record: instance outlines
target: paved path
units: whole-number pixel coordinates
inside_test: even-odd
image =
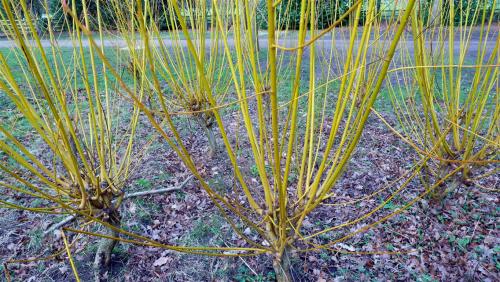
[[[321,39],[316,41],[316,47],[328,51],[333,47],[341,52],[349,46],[349,40],[342,31],[335,33],[336,39],[332,42],[332,32]],[[103,40],[103,45],[106,47],[120,48],[127,49],[127,43],[124,39],[114,38],[107,38]],[[162,44],[168,48],[180,47],[187,48],[187,41],[183,39],[174,41],[168,38],[168,33],[166,36],[161,38]],[[477,52],[478,48],[482,45],[479,39],[480,30],[478,29],[473,31],[470,43],[469,52],[473,54]],[[499,28],[493,28],[489,36],[489,40],[486,44],[487,51],[492,51],[495,45],[496,40],[499,40]],[[295,47],[297,44],[296,35],[293,31],[288,39],[279,39],[279,45],[287,47]],[[78,44],[70,39],[63,38],[56,41],[58,46],[62,48],[71,48]],[[268,46],[268,41],[265,33],[259,34],[259,46],[265,50]],[[10,48],[15,47],[15,42],[5,39],[0,40],[0,48]],[[406,49],[412,52],[413,48],[413,41],[407,32]],[[50,40],[45,39],[40,42],[45,49],[51,46]],[[460,50],[459,37],[457,34],[454,46],[455,51]],[[229,47],[234,48],[235,42],[231,37],[228,41]],[[154,45],[160,44],[159,38],[153,38]],[[83,40],[83,46],[88,48],[89,44],[88,40]],[[438,41],[432,41],[432,46],[438,46]],[[207,47],[212,44],[211,40],[207,38]],[[142,43],[138,40],[136,45],[139,49]],[[389,46],[390,40],[385,40],[386,46]],[[223,44],[219,40],[219,44]]]

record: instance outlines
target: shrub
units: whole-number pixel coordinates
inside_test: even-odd
[[[346,12],[349,7],[349,1],[327,0],[316,0],[316,13],[317,17],[316,24],[316,28],[320,29],[324,29],[328,27],[337,19]],[[284,0],[277,6],[276,17],[279,21],[278,25],[280,29],[286,29],[295,30],[299,29],[301,16],[300,8],[301,6],[301,0]],[[265,0],[260,0],[257,12],[257,21],[260,29],[267,29],[267,9]],[[343,22],[346,23],[347,19]]]
[[[226,248],[199,247],[188,252],[223,256],[267,254],[271,256],[278,281],[290,280],[290,257],[294,249],[305,251],[327,248],[367,229],[371,224],[352,232],[340,232],[331,243],[314,243],[326,233],[333,232],[369,218],[369,214],[362,215],[354,221],[326,228],[321,231],[303,234],[303,226],[308,217],[331,196],[331,190],[339,178],[357,145],[372,106],[381,88],[390,63],[415,1],[410,1],[407,11],[400,19],[401,25],[389,30],[396,30],[390,41],[390,46],[371,49],[371,56],[386,59],[368,63],[368,48],[380,40],[370,29],[380,29],[375,14],[375,1],[370,1],[365,29],[359,31],[355,22],[348,31],[354,37],[361,33],[360,43],[354,41],[347,45],[348,54],[340,59],[342,63],[339,73],[332,72],[329,64],[325,62],[324,86],[317,85],[316,59],[320,58],[316,48],[316,40],[328,32],[317,33],[316,1],[305,1],[299,12],[290,10],[280,17],[284,7],[271,8],[267,18],[268,30],[267,52],[264,58],[257,52],[251,29],[247,28],[252,19],[248,17],[246,2],[223,2],[229,5],[230,14],[223,13],[218,1],[214,1],[216,17],[210,35],[221,43],[219,56],[204,56],[204,29],[188,30],[189,17],[181,17],[180,4],[174,1],[172,7],[178,20],[183,37],[173,36],[173,51],[160,44],[151,44],[158,35],[147,31],[158,29],[139,20],[137,25],[146,54],[152,81],[160,81],[162,73],[171,73],[171,66],[179,66],[181,72],[186,72],[188,67],[196,68],[191,79],[185,79],[187,75],[169,76],[167,83],[182,87],[170,87],[170,91],[182,98],[191,95],[186,86],[196,85],[196,91],[206,97],[207,105],[201,112],[211,114],[220,134],[227,159],[234,175],[235,190],[232,194],[212,186],[197,168],[197,160],[190,153],[174,120],[176,115],[166,103],[162,103],[159,111],[168,122],[165,126],[161,126],[150,108],[141,107],[151,123],[193,174],[233,229],[244,241],[242,245]],[[225,99],[216,99],[222,95],[213,86],[213,80],[207,68],[221,55],[226,57],[223,64],[230,74],[230,88],[223,88],[222,94]],[[298,28],[286,21],[300,15],[297,47],[280,46],[276,38],[276,28]],[[234,123],[230,116],[222,116],[223,109],[232,104],[238,104],[238,117],[242,119],[243,135],[231,136],[227,126]],[[258,178],[250,177],[243,171],[236,147],[239,142],[245,142],[249,148],[245,161],[255,167]],[[278,88],[280,71],[291,67],[294,72],[290,89]],[[156,82],[152,87],[158,101],[168,101],[172,94],[163,90]],[[341,86],[337,94],[328,96],[328,83],[336,80],[340,78]],[[361,13],[361,0],[349,8],[344,18],[353,13],[358,20]],[[282,52],[293,52],[292,61],[285,65],[277,57]],[[303,94],[308,100],[299,104],[301,83],[305,81],[308,91]],[[176,56],[175,60],[167,59],[168,63],[154,64],[164,56]],[[381,211],[394,194],[370,213]],[[303,45],[308,47],[311,60],[305,61]],[[301,76],[303,67],[310,67],[309,75]],[[246,228],[257,235],[257,239],[247,236]],[[228,32],[226,15],[232,23],[232,30]],[[287,103],[279,104],[278,97],[286,97]],[[333,112],[325,110],[326,104],[336,108]],[[332,121],[328,129],[322,126],[326,120]],[[292,183],[291,173],[297,173],[297,181]],[[129,1],[130,9],[137,6],[133,1]],[[323,61],[330,62],[334,58],[327,56]],[[270,0],[265,4],[269,7],[276,1]],[[407,205],[393,212],[401,212]],[[319,134],[325,130],[326,136]],[[227,40],[230,33],[232,41]],[[177,78],[179,82],[169,80]]]
[[[140,160],[135,143],[135,137],[140,112],[137,106],[125,103],[119,96],[120,91],[107,75],[101,76],[99,72],[107,72],[104,63],[95,57],[96,48],[84,50],[82,41],[68,52],[55,44],[46,49],[42,48],[39,33],[34,26],[29,26],[26,33],[14,24],[2,26],[3,32],[16,40],[8,58],[0,51],[0,89],[13,107],[13,113],[18,114],[23,122],[22,135],[12,134],[18,130],[18,125],[0,121],[0,151],[2,155],[0,162],[0,189],[13,192],[25,199],[20,202],[2,191],[0,204],[4,207],[49,214],[71,215],[70,219],[80,218],[89,223],[99,223],[105,226],[105,236],[99,244],[95,259],[96,268],[109,263],[112,251],[117,241],[112,238],[120,236],[115,230],[121,227],[120,205],[125,197],[126,185],[132,169]],[[23,13],[15,12],[13,2],[2,1],[5,18],[11,23],[22,18],[30,24],[34,18],[25,4],[20,5]],[[70,34],[75,43],[80,34],[74,28]],[[53,38],[53,30],[49,29],[49,35]],[[109,59],[113,56],[108,51]]]
[[[440,1],[440,5],[442,10],[441,17],[441,25],[450,25],[450,18],[453,17],[453,25],[458,26],[465,25],[469,26],[474,25],[480,25],[481,21],[482,13],[484,12],[489,15],[492,15],[494,20],[498,21],[500,15],[499,10],[495,11],[495,7],[493,5],[495,1],[493,0],[433,0],[436,1]],[[450,12],[453,5],[453,13]]]
[[[461,166],[461,179],[464,184],[471,185],[481,178],[495,173],[496,169],[487,166],[497,163],[499,113],[498,70],[498,36],[490,33],[495,24],[492,10],[480,10],[469,9],[466,14],[456,18],[458,27],[432,24],[424,25],[424,21],[415,14],[412,21],[412,35],[415,40],[409,45],[412,50],[406,50],[409,60],[403,60],[405,67],[399,70],[397,76],[413,77],[417,80],[414,85],[398,82],[391,86],[392,103],[407,136],[419,150],[421,154],[431,156],[436,162],[430,162],[422,179],[426,187],[435,180]],[[453,189],[454,184],[441,185],[434,195],[438,199],[444,197],[449,190]],[[450,20],[453,16],[453,12],[445,9],[439,17]],[[474,43],[468,42],[469,38],[478,27],[480,32]],[[480,175],[472,176],[471,170],[482,166]],[[468,61],[464,54],[472,55],[473,61]],[[402,87],[410,89],[405,93],[399,91]],[[458,29],[463,34],[468,36],[457,36]],[[430,42],[437,39],[436,45]],[[474,23],[481,23],[477,28]]]

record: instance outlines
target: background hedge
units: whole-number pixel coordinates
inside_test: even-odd
[[[345,0],[316,0],[318,20],[317,21],[317,27],[322,30],[330,25],[334,19],[337,19],[348,10],[351,1]],[[493,0],[445,0],[443,7],[447,15],[451,5],[450,1],[454,1],[454,6],[455,14],[454,21],[455,25],[459,25],[461,14],[463,22],[465,18],[463,15],[467,14],[469,9],[473,12],[477,11],[481,14],[485,8],[488,16],[493,8]],[[277,17],[281,18],[289,8],[290,11],[287,20],[280,20],[283,29],[287,23],[290,29],[299,29],[300,9],[301,0],[283,0],[278,7]],[[258,25],[260,29],[267,29],[267,24],[266,20],[267,16],[266,0],[261,0],[258,6],[257,17]],[[423,0],[420,3],[424,21],[429,21],[429,13],[432,9],[433,0]],[[382,0],[377,0],[376,6],[378,10],[383,9],[387,9],[387,7],[382,7]],[[496,10],[494,20],[498,22],[500,18],[500,11]],[[361,12],[360,24],[364,24],[365,13]],[[449,18],[442,18],[442,24],[449,25]],[[473,23],[473,18],[468,18],[467,24],[477,24],[477,20]],[[347,24],[347,18],[343,24]]]

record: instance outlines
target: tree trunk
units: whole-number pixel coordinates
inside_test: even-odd
[[[292,276],[291,269],[290,252],[289,248],[285,248],[285,249],[280,259],[275,258],[273,262],[273,266],[275,273],[277,282],[289,282],[294,281]]]
[[[94,265],[94,269],[95,281],[97,282],[106,280],[109,264],[110,266],[112,252],[118,241],[113,239],[102,238],[99,243],[98,249],[95,256]],[[108,213],[108,218],[104,220],[115,227],[119,228],[121,221],[119,213],[116,209]],[[119,236],[119,232],[106,228],[106,235],[116,238],[120,237]]]

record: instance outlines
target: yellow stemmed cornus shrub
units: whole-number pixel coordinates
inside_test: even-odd
[[[294,251],[327,248],[369,228],[370,224],[324,245],[314,245],[311,240],[322,234],[350,226],[368,219],[385,204],[355,220],[312,234],[302,234],[303,223],[316,208],[335,195],[329,193],[344,170],[358,142],[373,104],[382,86],[392,58],[410,15],[415,1],[409,1],[407,8],[399,19],[400,24],[392,24],[381,30],[375,10],[375,1],[368,1],[363,9],[359,0],[341,17],[335,20],[327,30],[316,31],[317,1],[302,1],[300,25],[297,41],[278,40],[276,8],[280,1],[267,1],[268,26],[266,43],[260,46],[267,54],[257,53],[254,30],[250,28],[255,11],[249,8],[251,1],[213,1],[210,35],[220,41],[212,41],[209,48],[221,50],[230,79],[231,87],[223,88],[222,93],[213,87],[213,74],[207,67],[218,57],[203,55],[205,50],[198,45],[206,31],[202,28],[190,29],[192,19],[184,13],[185,1],[172,1],[168,7],[172,21],[177,21],[179,29],[166,42],[175,48],[170,49],[157,31],[156,23],[144,20],[150,12],[148,4],[140,1],[124,1],[133,13],[139,37],[135,42],[140,44],[137,48],[145,51],[145,71],[160,105],[160,111],[148,108],[133,96],[153,125],[184,162],[237,233],[255,250],[254,254],[266,253],[272,256],[278,281],[291,280],[289,254]],[[161,87],[162,74],[171,72],[172,65],[158,62],[175,56],[175,64],[181,74],[193,65],[196,71],[192,79],[186,79],[187,75],[180,75],[179,82],[168,81],[176,76],[166,77],[165,82],[171,84],[189,80],[195,93],[202,93],[208,103],[202,112],[212,115],[222,138],[224,148],[233,170],[237,191],[233,194],[223,194],[213,189],[198,171],[196,163],[185,146],[174,119],[179,113],[171,111],[169,95],[188,95],[185,87],[171,87],[172,94]],[[237,138],[245,141],[250,150],[249,155],[256,167],[258,178],[256,183],[242,170],[234,143],[234,136],[228,134],[226,122],[231,123],[220,113],[229,104],[238,106],[238,114],[242,120],[244,135]],[[283,67],[282,54],[291,54],[292,61],[287,64],[293,70],[291,88],[279,88],[279,69]],[[330,33],[348,17],[353,17],[353,24],[347,27],[347,41],[325,40],[325,35]],[[329,96],[327,89],[332,82],[340,82],[339,91]],[[259,240],[253,240],[246,235],[241,226],[247,227],[258,235]],[[360,28],[358,24],[362,9],[366,14],[366,24]],[[158,111],[166,121],[164,127],[158,121]],[[341,66],[340,70],[329,71],[334,64]],[[341,49],[345,51],[345,57],[336,57]],[[308,76],[302,77],[303,69],[309,69]],[[307,89],[306,93],[299,92],[305,83]],[[228,16],[232,24],[231,30],[227,28]],[[204,1],[195,1],[198,6],[206,5]],[[124,37],[129,33],[123,28]],[[324,128],[325,122],[332,125]],[[317,58],[323,59],[320,65]],[[122,21],[130,25],[131,21]]]
[[[495,6],[496,1],[478,1],[477,9],[472,9],[474,3],[469,3],[468,9],[456,11],[454,2],[450,1],[446,9],[432,11],[428,22],[424,23],[423,19],[419,13],[425,12],[415,9],[411,22],[411,38],[406,42],[407,50],[401,53],[402,67],[394,70],[391,74],[390,92],[391,100],[408,141],[423,155],[432,156],[435,162],[429,162],[422,177],[424,184],[428,185],[432,178],[438,179],[462,164],[461,177],[463,182],[470,184],[483,177],[497,173],[499,138],[499,56],[498,52],[500,41],[494,17],[494,10],[490,8]],[[445,185],[433,193],[437,198],[443,197],[447,189]],[[477,173],[471,173],[474,167],[484,167]],[[441,3],[444,8],[446,3]]]
[[[48,116],[33,122],[33,127],[54,144],[40,125],[52,121],[49,127],[61,133],[64,146],[69,153],[63,155],[55,145],[53,150],[61,163],[67,162],[64,172],[75,178],[80,192],[69,192],[61,199],[53,195],[50,202],[105,226],[113,232],[101,234],[85,227],[62,229],[67,232],[97,236],[106,239],[203,255],[226,256],[268,255],[272,257],[278,281],[291,281],[290,258],[294,253],[323,249],[336,250],[336,245],[402,212],[461,168],[456,168],[417,197],[391,213],[380,215],[381,209],[404,189],[431,156],[424,156],[394,192],[369,212],[355,215],[354,219],[310,233],[305,226],[315,210],[326,204],[338,210],[373,197],[375,193],[351,202],[341,202],[331,190],[338,182],[357,146],[373,105],[382,88],[400,39],[411,18],[416,0],[409,0],[405,9],[385,25],[380,25],[375,0],[357,1],[341,16],[333,19],[328,28],[317,30],[317,12],[322,5],[320,1],[300,0],[300,22],[298,31],[287,33],[287,14],[277,16],[277,7],[290,1],[267,0],[267,37],[258,42],[255,26],[256,5],[254,1],[235,0],[191,1],[171,0],[158,11],[149,1],[111,0],[109,6],[113,9],[118,33],[124,40],[131,65],[132,82],[121,76],[119,68],[102,45],[102,27],[92,31],[85,9],[83,18],[76,13],[74,3],[63,2],[64,11],[75,28],[75,58],[83,62],[74,68],[58,70],[61,76],[69,72],[71,79],[40,75],[40,64],[50,65],[44,58],[33,58],[36,47],[28,44],[27,35],[18,31],[13,34],[27,59],[32,73],[38,74],[36,82],[47,89],[43,93],[51,111],[34,111]],[[99,190],[114,191],[102,201],[115,207],[125,195],[118,189],[100,187],[102,182],[111,187],[115,178],[128,176],[123,172],[109,177],[108,167],[130,167],[133,133],[126,134],[126,150],[99,148],[108,147],[113,139],[106,135],[107,98],[116,94],[131,101],[135,118],[139,118],[138,109],[184,163],[233,229],[245,241],[241,245],[229,247],[211,246],[172,246],[127,230],[91,211],[98,210],[89,199],[104,194]],[[232,192],[216,190],[198,169],[197,161],[187,147],[181,130],[184,125],[177,117],[184,115],[209,117],[219,132],[224,153],[219,159],[229,165],[234,175],[234,187]],[[88,104],[85,112],[65,106],[62,88],[74,93],[79,77],[83,81]],[[39,95],[36,91],[15,90],[11,76],[6,71],[4,91],[16,91],[11,100],[18,102],[16,96]],[[14,154],[17,143],[10,145],[3,146],[21,166],[28,166],[37,158],[30,158],[28,162]],[[224,115],[224,111],[233,106],[242,126],[236,132],[229,129],[235,117]],[[107,88],[97,92],[97,65],[101,66]],[[62,189],[52,180],[43,183],[48,195]],[[91,67],[86,70],[82,48],[84,42],[90,53]],[[160,19],[165,19],[173,27],[170,33],[160,33]],[[78,278],[69,241],[64,237],[67,254]],[[243,163],[255,165],[256,174],[251,176]],[[87,173],[98,185],[86,185],[83,181]],[[56,174],[50,171],[36,174],[41,180]],[[333,234],[329,243],[318,239],[324,234]],[[78,153],[72,155],[70,139],[75,143]],[[210,25],[205,25],[207,10],[211,10]],[[115,156],[126,152],[112,163],[106,156]],[[279,77],[287,67],[291,77]],[[56,42],[51,42],[51,50],[57,55]],[[23,111],[23,115],[31,119],[33,111]],[[21,15],[10,12],[10,22]],[[4,186],[8,189],[24,192],[15,186]],[[19,109],[30,103],[21,99]],[[243,145],[248,148],[243,157],[240,150]],[[152,98],[152,103],[144,103],[146,95]],[[134,131],[137,123],[131,122],[129,130]],[[363,27],[359,23],[362,14],[365,18]],[[285,79],[290,79],[289,85],[282,86]],[[444,138],[442,129],[436,140]],[[92,193],[85,194],[87,186],[91,188]],[[4,7],[9,7],[9,1],[3,0]],[[92,168],[99,168],[99,172],[90,172]],[[24,181],[34,187],[33,180]],[[88,168],[79,163],[89,162]],[[340,40],[335,33],[343,33]]]
[[[155,45],[149,47],[155,66],[155,73],[162,82],[160,86],[166,97],[157,103],[165,103],[170,112],[182,112],[190,115],[206,134],[209,144],[209,155],[212,156],[216,150],[216,140],[213,132],[214,120],[213,115],[205,109],[210,108],[210,104],[208,95],[202,86],[201,71],[208,81],[213,97],[217,103],[221,103],[229,91],[230,83],[225,54],[222,49],[220,33],[210,31],[215,29],[215,21],[210,16],[213,10],[211,5],[202,1],[184,1],[181,5],[181,13],[190,29],[189,36],[192,36],[192,42],[197,51],[199,61],[204,63],[202,70],[196,67],[193,60],[185,59],[190,56],[185,48],[184,36],[181,31],[177,20],[172,5],[165,3],[159,5],[160,9],[154,9],[154,2],[145,1],[143,18],[148,24],[148,32],[152,38],[155,38]],[[141,79],[153,93],[155,81],[148,77],[151,73],[148,65],[144,64],[146,59],[141,51],[144,47],[141,42],[143,38],[139,35],[128,31],[138,26],[130,24],[138,20],[135,8],[121,9],[125,4],[111,1],[116,10],[117,26],[118,30],[126,42],[126,48],[130,54],[131,60],[128,69],[136,75],[143,75],[145,79]],[[222,24],[225,30],[230,30],[232,23],[231,15],[233,14],[230,5],[222,5],[218,8],[225,16],[225,20]],[[164,20],[169,28],[167,34],[159,32]],[[161,106],[155,111],[162,112]],[[155,110],[149,104],[150,110]],[[165,41],[159,39],[165,37]]]
[[[2,1],[2,20],[13,23],[22,18],[28,25],[23,30],[16,24],[4,25],[2,32],[10,38],[13,46],[6,52],[0,52],[0,89],[13,107],[13,113],[21,116],[16,125],[2,121],[0,125],[0,150],[2,154],[0,186],[3,191],[12,191],[27,199],[21,204],[10,200],[5,192],[0,199],[0,204],[5,207],[52,214],[72,215],[68,221],[78,217],[87,222],[99,222],[119,228],[121,223],[119,207],[126,194],[127,181],[142,157],[134,145],[140,112],[138,108],[119,96],[120,89],[106,72],[106,66],[96,57],[96,47],[85,48],[86,40],[71,21],[66,24],[73,27],[69,34],[71,46],[57,46],[54,32],[50,28],[52,19],[48,19],[49,30],[46,39],[42,39],[37,31],[25,2]],[[96,266],[108,263],[116,240],[103,239],[98,248],[95,262]],[[119,234],[111,230],[104,232],[114,238]],[[117,50],[107,50],[109,55],[117,54]],[[18,126],[21,122],[24,126],[21,133]],[[83,21],[89,25],[89,20],[86,16]],[[141,92],[137,92],[139,100],[143,96]],[[103,37],[102,30],[98,36]],[[42,43],[48,40],[51,44]]]

